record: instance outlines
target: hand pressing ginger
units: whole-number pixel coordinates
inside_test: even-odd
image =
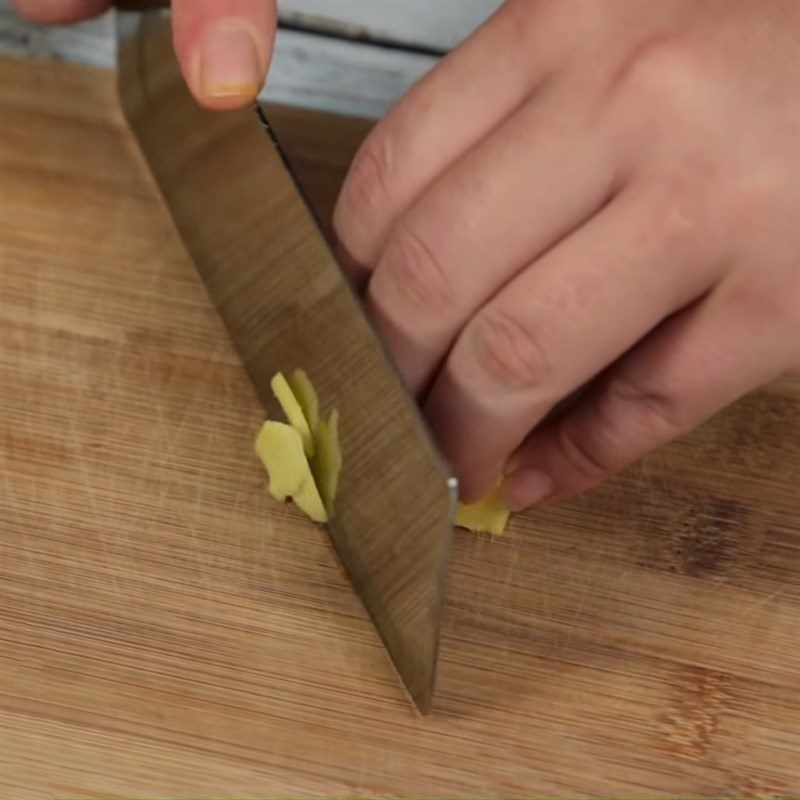
[[[372,132],[354,161],[334,214],[335,229],[344,249],[368,280],[367,304],[408,383],[420,398],[438,440],[461,481],[462,498],[471,501],[488,493],[504,473],[504,500],[514,509],[560,500],[606,479],[646,453],[695,427],[731,401],[779,375],[798,370],[800,359],[800,4],[787,0],[509,0],[491,19],[419,82]],[[563,412],[544,422],[554,406],[584,386],[586,390]]]
[[[608,478],[646,453],[693,428],[738,397],[783,374],[800,371],[800,3],[788,0],[511,0],[406,94],[364,142],[345,181],[334,215],[335,230],[355,277],[363,283],[368,308],[460,480],[462,497],[469,502],[487,494],[502,477],[505,502],[514,509],[563,499]],[[272,0],[173,0],[174,40],[188,85],[200,102],[218,110],[251,101],[263,81],[272,49],[276,11]],[[66,21],[101,11],[104,0],[14,0],[22,12],[42,21]],[[549,412],[581,390],[559,414]]]

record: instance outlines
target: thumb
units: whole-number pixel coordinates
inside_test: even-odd
[[[172,0],[172,21],[174,46],[184,76],[191,91],[200,104],[215,110],[225,110],[240,107],[253,100],[263,85],[272,55],[277,15],[275,0]]]

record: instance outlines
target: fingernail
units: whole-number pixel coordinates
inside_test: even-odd
[[[506,478],[503,484],[502,495],[504,503],[513,511],[521,511],[528,507],[542,502],[553,493],[555,487],[551,478],[544,473],[532,468],[522,467]]]
[[[238,19],[229,18],[216,21],[210,28],[203,43],[200,56],[200,80],[203,93],[210,98],[243,97],[255,97],[259,91],[262,80],[258,47],[254,33],[248,24]]]

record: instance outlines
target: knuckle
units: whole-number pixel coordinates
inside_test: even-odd
[[[759,340],[773,342],[772,352],[779,371],[788,374],[797,374],[800,370],[800,337],[798,333],[798,297],[800,293],[800,259],[794,258],[777,264],[769,277],[759,275],[760,281],[743,281],[734,288],[729,287],[726,300],[730,314],[748,327]]]
[[[364,142],[355,157],[342,190],[348,212],[355,215],[380,206],[388,195],[393,165],[393,148],[389,136],[376,129]]]
[[[667,442],[686,432],[691,426],[682,410],[682,406],[667,393],[650,388],[629,377],[618,376],[610,381],[598,399],[592,415],[591,425],[575,423],[575,417],[567,416],[557,430],[557,445],[566,461],[587,486],[618,472],[653,447]]]
[[[536,23],[541,21],[547,14],[547,8],[541,4],[533,8],[528,0],[507,0],[501,7],[498,13],[502,20],[507,52],[520,57],[519,66],[530,70],[530,60],[531,54],[536,52],[535,45],[535,34],[539,27]]]
[[[471,325],[470,335],[472,360],[480,374],[488,377],[498,384],[512,388],[525,388],[538,385],[549,385],[554,374],[552,364],[541,336],[536,332],[531,322],[522,323],[509,313],[499,310],[490,310],[478,315]]]
[[[596,446],[596,441],[583,436],[578,428],[565,422],[558,427],[556,437],[558,447],[563,457],[575,473],[580,476],[582,484],[589,485],[598,481],[602,478],[615,472],[616,468],[603,453],[606,451]]]
[[[734,229],[750,237],[753,226],[756,225],[765,232],[770,231],[774,237],[798,252],[798,245],[796,221],[800,218],[800,191],[795,190],[790,198],[786,193],[787,178],[785,165],[793,160],[796,165],[798,157],[778,148],[763,154],[760,162],[745,165],[738,163],[730,170],[730,178],[726,185],[723,210],[728,211]],[[794,231],[794,235],[786,236],[789,231]]]
[[[666,107],[669,111],[691,110],[697,112],[698,83],[705,71],[703,65],[705,61],[699,44],[684,36],[662,32],[649,37],[640,42],[628,55],[616,72],[613,83],[616,88],[626,94],[636,103],[653,109],[663,116]]]
[[[391,284],[391,293],[407,306],[424,310],[443,310],[453,302],[453,285],[448,273],[434,248],[424,235],[409,226],[401,226],[396,232],[387,246],[383,259],[376,273],[376,280],[386,280]]]
[[[601,410],[601,431],[612,448],[623,435],[619,421],[627,420],[626,426],[656,444],[668,441],[687,431],[691,427],[682,410],[682,404],[668,392],[647,385],[631,377],[619,375],[608,383],[605,394],[605,402]]]
[[[659,248],[671,254],[674,259],[679,260],[691,257],[698,243],[711,236],[711,231],[705,223],[706,216],[695,194],[676,176],[652,187],[649,204],[643,204],[643,212],[648,219],[643,230],[657,232],[657,243]]]

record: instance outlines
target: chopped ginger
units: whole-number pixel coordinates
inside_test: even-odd
[[[316,430],[320,420],[318,395],[306,372],[301,369],[295,369],[287,379],[293,394],[300,406],[310,429],[312,437],[316,437]]]
[[[280,371],[272,378],[271,387],[290,424],[269,420],[265,422],[256,440],[255,450],[268,472],[270,492],[275,499],[283,501],[289,498],[314,521],[326,523],[332,513],[342,462],[338,433],[338,411],[333,409],[327,421],[320,419],[317,393],[306,373],[298,369],[293,372],[288,382]]]
[[[312,478],[305,482],[301,489],[292,498],[294,503],[309,517],[315,522],[324,523],[328,522],[329,516],[324,505],[318,489]]]
[[[287,380],[280,371],[272,378],[271,387],[290,424],[269,420],[264,423],[255,443],[255,450],[269,474],[269,491],[276,500],[284,501],[290,499],[314,521],[325,523],[332,516],[342,464],[338,425],[338,411],[334,409],[327,420],[320,418],[318,395],[305,370],[295,369]],[[498,535],[504,532],[510,513],[501,502],[499,489],[477,503],[458,505],[455,525],[474,531]]]
[[[484,532],[496,535],[500,535],[504,532],[510,512],[503,504],[500,498],[499,488],[479,502],[468,504],[459,503],[457,510],[455,524],[460,527],[466,528],[478,532]]]
[[[276,500],[283,501],[290,497],[300,488],[307,478],[307,460],[304,455],[300,434],[291,426],[284,423],[267,420],[262,427],[255,442],[255,451],[267,470],[269,477],[269,491]]]
[[[333,514],[333,506],[338,486],[338,481],[342,463],[342,459],[338,431],[338,411],[333,409],[328,420],[320,420],[315,433],[315,455],[310,464],[319,490],[329,514]]]
[[[280,502],[290,498],[309,516],[317,522],[327,522],[327,515],[312,475],[299,432],[293,427],[284,423],[269,420],[264,423],[255,443],[255,450],[267,470],[269,477],[269,489],[272,496]]]
[[[300,403],[297,399],[283,374],[279,372],[271,379],[271,388],[291,426],[297,430],[301,437],[304,451],[309,458],[314,454],[314,444],[310,426]]]

